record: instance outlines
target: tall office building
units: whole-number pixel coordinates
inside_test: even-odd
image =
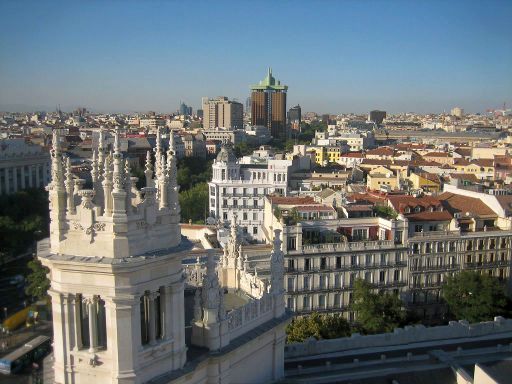
[[[289,86],[283,85],[272,76],[271,68],[269,68],[267,77],[258,84],[251,86],[251,121],[252,125],[260,125],[268,127],[271,133],[274,138],[286,138],[286,93]]]
[[[296,131],[300,131],[301,115],[301,109],[300,105],[297,105],[297,106],[290,108],[288,112],[288,123],[291,129]]]
[[[386,111],[375,110],[371,110],[373,111],[370,111],[368,116],[368,120],[373,122],[377,124],[382,124],[383,120],[386,118]]]
[[[203,129],[212,129],[220,127],[234,129],[243,129],[243,105],[240,103],[235,101],[231,101],[226,97],[218,97],[214,99],[204,98],[202,100],[203,116]]]

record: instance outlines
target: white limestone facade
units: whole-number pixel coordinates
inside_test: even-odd
[[[236,157],[231,147],[227,145],[222,148],[212,166],[213,170],[212,180],[209,184],[209,215],[222,223],[229,223],[235,215],[237,223],[242,229],[245,238],[261,242],[265,241],[266,237],[262,229],[264,218],[264,199],[266,195],[275,194],[286,196],[289,192],[288,183],[292,166],[292,160],[281,160],[269,159],[265,162],[254,164],[241,164]]]
[[[210,252],[205,274],[194,298],[194,333],[187,339],[185,322],[186,306],[184,293],[186,280],[182,260],[191,256],[193,244],[180,234],[180,213],[174,140],[172,135],[167,153],[162,150],[159,129],[154,156],[148,152],[145,172],[146,186],[139,191],[135,186],[136,178],[130,176],[129,164],[120,148],[119,128],[115,130],[114,152],[107,154],[101,144],[92,157],[92,189],[82,189],[83,182],[75,182],[71,176],[69,159],[64,159],[59,143],[58,131],[54,132],[52,156],[52,181],[48,189],[50,196],[50,237],[38,243],[38,257],[50,271],[54,340],[54,383],[125,383],[263,383],[278,380],[283,376],[285,328],[290,316],[285,311],[283,288],[282,252],[280,242],[276,240],[270,260],[276,260],[270,285],[245,270],[243,279],[264,288],[260,291],[248,290],[251,284],[234,285],[223,271],[224,262],[217,266]],[[226,310],[223,303],[225,292],[237,292],[240,288],[247,300],[245,306]],[[262,356],[258,369],[252,368],[253,356]]]

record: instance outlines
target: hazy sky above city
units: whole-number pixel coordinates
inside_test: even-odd
[[[11,109],[55,108],[58,103],[65,109],[83,106],[95,111],[114,112],[143,111],[173,112],[181,100],[197,109],[202,97],[224,95],[244,102],[249,94],[249,86],[263,79],[269,65],[273,68],[274,76],[288,86],[288,107],[300,103],[304,111],[327,113],[364,112],[370,109],[382,109],[392,112],[441,112],[457,105],[472,113],[512,104],[512,1],[399,1],[166,1],[90,1],[70,2],[3,0],[0,6],[0,110]]]

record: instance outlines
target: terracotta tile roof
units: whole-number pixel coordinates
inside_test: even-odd
[[[354,158],[362,158],[364,157],[362,153],[360,152],[350,152],[343,154],[339,157]]]
[[[302,197],[298,197],[292,196],[293,197],[274,196],[270,196],[267,198],[269,198],[272,204],[292,205],[311,204],[315,204],[314,198],[309,196]]]
[[[394,154],[394,150],[392,148],[386,147],[382,147],[371,150],[369,150],[365,153],[368,155],[391,156],[395,155]]]
[[[300,206],[294,207],[300,212],[306,212],[310,211],[314,212],[319,211],[326,211],[335,212],[335,209],[332,207],[320,204],[315,204],[317,205]]]
[[[443,157],[447,158],[450,157],[450,154],[446,152],[430,152],[422,156],[425,157]]]
[[[465,180],[472,182],[476,182],[475,183],[479,181],[477,178],[474,174],[458,173],[451,173],[449,177],[452,178],[456,179]]]
[[[406,215],[407,219],[412,222],[417,221],[449,221],[452,219],[452,215],[447,211],[435,211],[433,212],[425,211],[423,212],[413,213]]]
[[[389,160],[373,159],[364,158],[361,164],[364,165],[391,165],[393,161]]]
[[[475,164],[482,167],[493,167],[494,165],[494,160],[492,159],[479,159],[471,161],[472,164]]]
[[[451,193],[449,192],[445,192],[438,196],[444,208],[452,214],[457,213],[464,213],[469,212],[474,215],[479,216],[496,216],[496,213],[484,203],[480,199]]]
[[[464,157],[470,157],[471,155],[471,148],[458,148],[453,151],[460,155]]]
[[[409,195],[391,195],[386,197],[396,211],[404,214],[407,207],[409,207],[412,211],[416,207],[421,207],[422,209],[426,209],[430,207],[434,207],[437,209],[441,206],[441,202],[437,199],[430,196],[426,196],[419,198]],[[407,217],[411,213],[407,213]]]
[[[468,160],[460,158],[461,159],[455,159],[454,161],[454,165],[466,166],[470,164],[470,162]]]

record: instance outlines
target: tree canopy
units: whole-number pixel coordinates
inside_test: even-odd
[[[48,272],[48,268],[44,267],[39,260],[35,259],[29,262],[28,265],[32,272],[27,276],[27,284],[25,288],[25,293],[30,296],[34,297],[38,299],[42,299],[47,296],[47,292],[50,287],[50,282],[47,277]]]
[[[188,222],[190,219],[194,223],[204,224],[205,218],[205,214],[208,215],[208,184],[204,182],[195,185],[190,189],[180,192],[179,197],[181,212],[181,216],[182,222]]]
[[[506,314],[507,298],[505,295],[505,289],[501,282],[497,278],[474,271],[464,271],[452,277],[449,277],[442,289],[442,295],[448,306],[450,316],[455,319],[459,320],[463,319],[472,322],[477,322],[491,320],[495,316]]]
[[[3,257],[16,255],[24,252],[38,239],[48,234],[49,219],[48,204],[48,195],[43,189],[29,189],[8,195],[0,196],[0,261]]]
[[[351,308],[357,313],[356,322],[356,328],[362,333],[369,334],[389,332],[403,324],[406,318],[406,312],[403,308],[402,303],[398,295],[388,292],[383,292],[375,293],[371,284],[361,279],[355,281],[354,293],[354,301]]]
[[[311,337],[313,337],[318,340],[321,339],[330,339],[350,336],[350,326],[347,320],[338,314],[320,314],[315,312],[310,315],[295,319],[288,325],[286,330],[287,336],[287,342],[302,342]]]

